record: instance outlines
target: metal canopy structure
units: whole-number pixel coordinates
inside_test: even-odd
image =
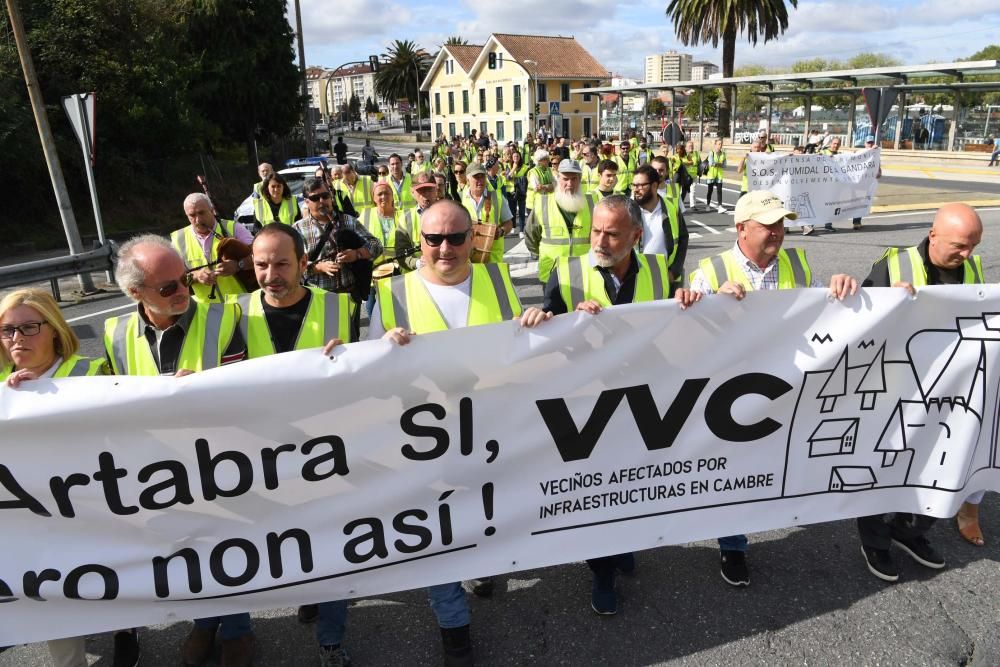
[[[907,93],[928,92],[952,92],[955,96],[954,110],[957,118],[961,103],[960,93],[964,91],[1000,91],[1000,60],[974,61],[801,73],[771,74],[692,81],[668,82],[627,86],[608,86],[584,89],[571,89],[571,94],[595,94],[644,95],[648,102],[649,92],[712,89],[732,89],[751,86],[765,89],[755,91],[756,96],[768,99],[768,131],[771,123],[771,107],[775,98],[802,97],[806,99],[806,122],[804,136],[810,132],[812,97],[850,95],[856,102],[864,85],[896,88],[899,93],[899,108],[904,108]],[[855,118],[855,103],[849,107],[848,135],[852,134]],[[953,121],[949,134],[948,150],[953,150],[957,123]],[[953,80],[946,82],[917,82],[931,77],[948,77]],[[704,141],[704,111],[699,113],[701,141]],[[984,81],[967,81],[966,77],[989,76],[995,79]],[[894,148],[899,148],[900,134],[897,129]],[[902,125],[902,114],[897,114],[897,128]],[[735,98],[734,94],[733,121],[735,127]],[[676,110],[671,107],[672,120]],[[842,84],[836,88],[829,84]]]

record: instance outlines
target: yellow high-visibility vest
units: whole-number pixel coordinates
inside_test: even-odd
[[[588,254],[590,248],[591,225],[594,202],[594,198],[586,197],[586,205],[575,214],[575,224],[570,231],[553,195],[544,195],[539,201],[539,205],[533,214],[540,223],[542,234],[538,248],[538,262],[539,278],[542,283],[547,282],[550,273],[559,257],[568,257]]]
[[[314,287],[307,287],[310,293],[310,302],[295,342],[294,351],[321,347],[334,337],[346,342],[350,342],[350,326],[353,303],[348,294],[331,292]],[[252,293],[242,294],[234,298],[241,308],[239,326],[247,345],[247,358],[252,359],[270,355],[276,352],[264,311],[262,290],[257,290]]]
[[[890,286],[900,281],[909,283],[914,287],[928,286],[926,268],[917,246],[902,249],[889,247],[881,257],[887,260]],[[963,284],[979,284],[984,282],[981,258],[977,255],[971,255],[963,264]],[[900,256],[903,252],[908,261],[902,260]]]
[[[73,355],[61,361],[51,378],[95,376],[109,374],[105,359],[92,359],[83,357],[79,355]],[[0,367],[0,382],[5,381],[10,374],[15,371],[13,363]]]
[[[607,292],[603,275],[596,266],[591,266],[589,256],[560,257],[556,265],[556,273],[559,284],[559,292],[568,311],[572,311],[582,301],[594,301],[605,307],[612,305]],[[635,254],[639,267],[636,279],[633,303],[667,299],[670,295],[669,272],[666,256],[657,254]]]
[[[171,235],[171,242],[178,251],[188,269],[208,264],[218,259],[218,247],[222,238],[235,236],[235,222],[231,220],[219,220],[215,227],[210,256],[206,257],[201,241],[195,236],[191,225],[175,231]],[[218,276],[216,282],[216,288],[213,296],[213,286],[193,282],[191,288],[195,296],[202,301],[209,302],[223,302],[227,295],[246,292],[245,286],[234,276]]]
[[[713,291],[717,292],[724,282],[731,281],[742,285],[748,292],[754,289],[745,272],[731,249],[717,255],[699,261],[699,267]],[[812,280],[811,270],[807,262],[804,250],[796,248],[790,250],[780,249],[778,255],[778,289],[789,289],[810,287]],[[689,280],[693,281],[696,271],[690,275]]]

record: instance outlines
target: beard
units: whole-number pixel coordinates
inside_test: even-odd
[[[611,252],[610,248],[595,248],[593,254],[596,264],[602,268],[610,268],[617,265],[629,255],[631,249],[627,248],[616,256]]]
[[[569,213],[576,213],[582,209],[586,202],[586,198],[582,193],[578,191],[574,193],[567,193],[561,190],[554,191],[555,200],[560,209]]]

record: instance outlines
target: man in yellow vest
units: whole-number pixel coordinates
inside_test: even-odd
[[[414,160],[410,166],[410,172],[411,176],[415,176],[420,173],[428,172],[428,173],[432,171],[432,166],[429,161],[425,161],[425,157],[421,149],[417,148],[414,152]]]
[[[627,141],[621,141],[618,147],[618,152],[612,158],[618,165],[618,181],[617,192],[628,195],[631,191],[631,185],[632,175],[635,169],[634,156],[631,150],[631,144]]]
[[[511,231],[513,223],[512,217],[507,200],[500,191],[487,187],[487,174],[483,166],[477,163],[471,163],[467,169],[467,174],[470,183],[469,188],[461,195],[461,202],[475,222],[494,225],[498,228],[491,250],[490,261],[496,263],[502,262],[504,253],[504,236]]]
[[[552,317],[574,310],[596,314],[613,305],[669,299],[671,288],[666,258],[662,255],[636,253],[635,249],[644,233],[642,216],[638,204],[623,195],[612,195],[597,202],[594,208],[589,252],[586,256],[560,257],[545,287],[542,308],[527,308],[521,318],[522,326],[533,326]],[[611,615],[617,613],[617,598],[614,586],[616,571],[633,572],[635,565],[633,553],[626,553],[587,560],[593,574],[591,607],[599,615]]]
[[[817,287],[824,287],[813,276],[806,260],[805,252],[800,249],[785,250],[781,247],[784,237],[784,219],[796,219],[797,214],[784,208],[781,200],[768,190],[749,192],[738,200],[734,213],[738,238],[733,248],[719,255],[703,259],[691,276],[689,290],[678,290],[675,298],[683,308],[689,307],[704,295],[719,293],[743,299],[749,291]],[[749,585],[749,572],[746,562],[747,538],[744,534],[719,538],[721,575],[726,582],[737,587]],[[831,276],[829,288],[830,295],[839,300],[856,293],[858,282],[845,273]]]
[[[412,179],[410,175],[404,173],[402,159],[398,154],[394,153],[389,158],[388,164],[389,172],[388,176],[385,180],[392,186],[396,208],[416,208],[416,202],[413,198],[411,189],[412,187]]]
[[[975,209],[963,203],[950,203],[938,209],[927,237],[918,245],[904,249],[890,248],[874,264],[869,275],[862,283],[863,287],[902,287],[915,296],[918,289],[932,285],[978,284],[985,282],[981,258],[972,252],[982,239],[983,224]],[[882,580],[893,582],[898,580],[898,570],[890,551],[891,545],[896,545],[920,564],[932,569],[942,569],[945,565],[944,559],[930,544],[925,535],[935,521],[935,517],[906,513],[895,513],[890,521],[888,515],[876,515],[857,518],[863,556],[871,573]],[[982,545],[983,539],[978,520],[978,508],[982,492],[972,494],[960,508],[957,519],[961,535],[973,544]]]
[[[558,258],[588,254],[590,247],[591,213],[595,201],[580,192],[580,178],[582,171],[575,160],[562,160],[559,167],[557,188],[551,195],[543,195],[529,217],[526,226],[526,245],[530,252],[538,256],[539,279],[543,284],[548,281],[549,275]]]
[[[122,292],[138,303],[133,314],[110,318],[105,323],[104,342],[109,365],[115,374],[139,376],[172,375],[181,376],[239,361],[246,357],[246,346],[238,328],[239,306],[234,303],[202,303],[189,296],[190,276],[179,254],[164,238],[153,235],[144,235],[131,239],[120,247],[115,279]],[[247,666],[251,664],[255,643],[249,613],[240,613],[217,617],[197,619],[182,647],[182,662],[187,665],[202,665],[213,654],[216,632],[221,634],[222,653],[221,664]]]
[[[678,198],[665,199],[658,194],[659,173],[650,163],[639,167],[633,177],[632,187],[634,199],[638,205],[641,214],[643,233],[641,241],[641,251],[646,254],[666,255],[672,282],[682,285],[684,278],[684,265],[687,255],[689,235]]]
[[[271,174],[275,173],[272,164],[264,162],[266,163],[260,163],[258,167],[258,173],[260,180],[253,187],[252,197],[260,197],[263,193],[263,182]]]
[[[191,193],[184,201],[183,208],[190,224],[184,228],[171,233],[171,242],[180,254],[192,275],[194,296],[203,301],[222,302],[227,295],[247,292],[246,288],[234,274],[239,270],[249,268],[247,260],[219,260],[218,250],[220,241],[225,238],[233,238],[246,245],[252,244],[252,237],[245,227],[230,220],[217,220],[211,200],[204,193]]]
[[[599,180],[597,186],[589,192],[588,196],[595,202],[617,193],[618,173],[618,165],[615,161],[608,159],[602,159],[598,164],[596,169],[599,173]]]
[[[533,155],[534,166],[528,171],[527,180],[527,188],[526,209],[530,217],[531,210],[536,206],[541,196],[554,192],[553,176],[550,168],[549,153],[545,148],[539,148]]]
[[[400,345],[407,345],[414,336],[458,328],[502,322],[521,315],[522,309],[505,264],[470,264],[472,220],[468,210],[451,200],[442,200],[433,204],[421,217],[421,241],[423,265],[419,270],[378,283],[378,301],[369,326],[368,339],[384,338]],[[446,665],[473,665],[473,651],[470,631],[471,617],[460,581],[431,587],[427,590],[441,630]]]
[[[359,175],[349,162],[341,166],[342,178],[333,183],[333,188],[346,194],[352,203],[355,209],[359,213],[365,209],[373,207],[374,203],[372,196],[372,177]]]
[[[601,163],[597,147],[589,143],[584,143],[580,151],[581,163],[581,192],[586,195],[599,188],[600,182],[600,172],[599,167]]]

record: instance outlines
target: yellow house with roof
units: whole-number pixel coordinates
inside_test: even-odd
[[[485,45],[446,45],[441,48],[421,86],[429,94],[431,111],[431,131],[435,140],[439,137],[470,136],[472,129],[479,135],[492,134],[498,142],[521,141],[528,134],[544,127],[554,135],[574,139],[598,132],[599,95],[569,95],[572,88],[598,87],[609,76],[608,71],[572,37],[556,37],[497,33],[490,36]]]

